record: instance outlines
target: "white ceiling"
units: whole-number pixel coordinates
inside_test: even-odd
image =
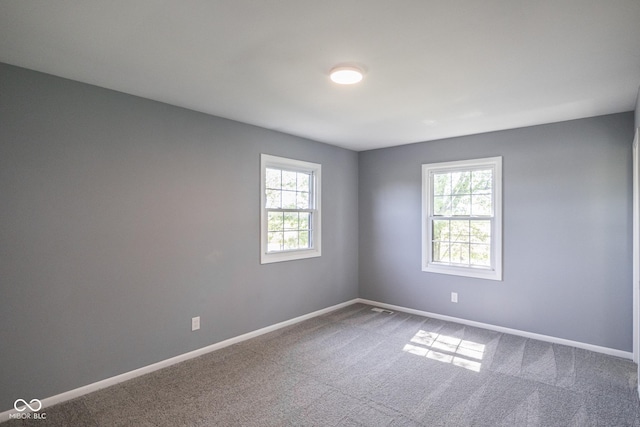
[[[1,0],[0,5],[0,61],[360,151],[389,146],[633,110],[640,81],[640,0],[172,0]],[[345,63],[360,64],[366,71],[365,79],[357,86],[336,86],[327,77],[332,66]]]

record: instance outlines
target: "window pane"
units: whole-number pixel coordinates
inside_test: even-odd
[[[267,189],[266,192],[266,208],[280,208],[281,206],[281,191],[279,190],[273,190]]]
[[[265,187],[273,189],[281,189],[281,171],[278,169],[274,169],[266,168],[266,174]]]
[[[492,197],[489,193],[489,195],[473,195],[472,198],[471,215],[478,216],[491,216],[492,212]]]
[[[470,221],[470,241],[473,243],[477,243],[490,244],[491,226],[490,221],[487,220],[483,221]]]
[[[307,192],[297,192],[296,207],[299,209],[308,209],[310,208],[309,203],[309,193]]]
[[[452,187],[452,194],[470,194],[470,189],[471,171],[464,171],[462,172],[455,172],[451,173]]]
[[[302,230],[309,230],[310,228],[310,216],[311,214],[307,212],[302,212],[300,213],[299,214],[299,228]]]
[[[279,231],[283,229],[283,213],[281,212],[269,212],[268,215],[268,231]]]
[[[433,220],[433,241],[450,241],[450,235],[449,220]]]
[[[309,241],[309,232],[307,231],[301,231],[299,234],[299,244],[300,248],[309,248],[310,246]]]
[[[436,216],[451,216],[451,196],[434,196],[434,210],[433,214]]]
[[[297,188],[297,173],[292,171],[290,171],[282,170],[282,187],[283,189],[292,190],[296,190]]]
[[[433,174],[434,195],[438,196],[439,195],[451,195],[451,176],[448,172],[443,174]]]
[[[451,234],[451,242],[469,242],[469,220],[453,220],[450,222]]]
[[[472,192],[475,194],[490,194],[492,190],[492,170],[482,170],[472,171]]]
[[[302,173],[298,173],[297,176],[297,189],[298,191],[309,192],[310,190],[310,175],[308,174]]]
[[[443,242],[433,242],[432,246],[433,250],[432,249],[433,255],[433,262],[441,262],[450,263],[450,254],[449,250],[450,244]]]
[[[271,252],[274,251],[279,251],[283,250],[283,245],[284,237],[282,232],[269,232],[268,234],[267,251]]]
[[[296,231],[285,231],[284,234],[284,250],[287,250],[296,249],[299,247],[298,242],[298,232]]]
[[[489,245],[479,244],[473,244],[469,247],[471,252],[470,255],[471,259],[470,261],[472,265],[483,266],[490,266],[490,249]]]
[[[285,209],[295,209],[296,207],[296,192],[294,191],[282,191],[282,208]]]
[[[450,247],[451,259],[451,263],[464,264],[469,265],[469,244],[465,243],[452,243]]]
[[[286,212],[288,213],[284,213],[284,229],[287,230],[298,230],[299,226],[298,217],[298,213],[296,212]]]
[[[471,195],[462,195],[458,196],[452,196],[452,215],[460,215],[467,216],[471,215]]]

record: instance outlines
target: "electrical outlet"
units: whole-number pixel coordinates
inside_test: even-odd
[[[199,316],[197,317],[193,317],[192,320],[192,331],[195,331],[200,329],[200,318]]]
[[[456,292],[451,292],[451,302],[456,303],[458,302],[458,293]]]

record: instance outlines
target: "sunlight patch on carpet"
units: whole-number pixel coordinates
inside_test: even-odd
[[[485,349],[485,345],[474,342],[423,330],[419,330],[412,338],[409,343],[404,346],[403,351],[416,355],[439,361],[445,363],[449,363],[472,371],[479,372],[481,367],[481,361],[483,357]]]

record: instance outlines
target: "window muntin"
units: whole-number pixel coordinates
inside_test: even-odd
[[[501,280],[501,157],[494,158],[423,165],[423,271],[425,271]]]
[[[320,219],[319,198],[321,165],[317,164],[263,154],[261,158],[261,235],[261,263],[265,263],[320,256]]]

